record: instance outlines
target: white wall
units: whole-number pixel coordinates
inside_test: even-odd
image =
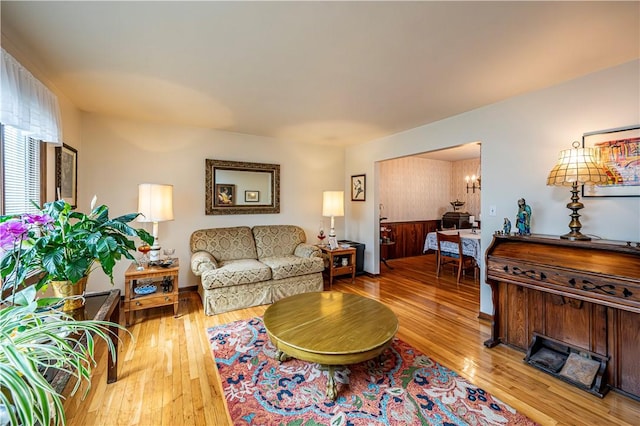
[[[159,223],[159,236],[162,247],[174,247],[181,263],[180,287],[195,286],[198,282],[189,267],[189,237],[194,230],[202,228],[262,224],[295,224],[304,228],[309,242],[315,243],[320,221],[323,190],[344,190],[343,175],[334,171],[344,169],[344,148],[290,143],[267,138],[212,130],[122,120],[93,114],[84,114],[82,120],[82,148],[79,152],[79,209],[86,211],[93,195],[97,194],[99,203],[109,205],[111,217],[137,211],[137,185],[144,182],[174,184],[174,221]],[[205,216],[204,196],[205,159],[213,159],[281,164],[281,214]],[[91,275],[88,285],[89,292],[109,289],[108,279],[99,270]],[[129,261],[118,264],[114,273],[116,287],[123,288],[123,274]],[[342,218],[336,218],[337,235],[344,235]],[[150,223],[138,225],[151,231]],[[330,219],[324,217],[327,230]]]
[[[347,238],[366,243],[365,271],[379,273],[377,220],[379,198],[378,189],[379,177],[377,161],[478,141],[482,142],[482,189],[481,194],[482,228],[482,244],[485,248],[490,244],[493,231],[501,228],[503,218],[515,216],[518,198],[524,197],[532,209],[532,232],[540,234],[559,235],[568,232],[569,210],[565,207],[571,197],[567,187],[546,187],[546,176],[556,162],[560,150],[570,148],[572,141],[581,139],[583,133],[640,123],[640,60],[608,69],[546,89],[514,98],[437,122],[364,144],[347,148],[346,155],[345,181],[352,174],[367,173],[367,201],[363,203],[347,203],[346,210]],[[581,212],[582,232],[607,239],[640,241],[640,197],[623,198],[583,198],[585,207]],[[481,311],[487,313],[492,311],[489,285],[483,284],[481,290]],[[497,215],[492,217],[487,214],[491,205],[497,208]]]

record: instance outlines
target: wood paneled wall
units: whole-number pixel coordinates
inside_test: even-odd
[[[389,246],[382,246],[382,258],[389,259],[422,255],[427,233],[432,232],[437,230],[440,224],[440,220],[422,220],[424,221],[400,222],[385,222],[380,225],[390,230],[388,237],[395,241],[395,245]]]

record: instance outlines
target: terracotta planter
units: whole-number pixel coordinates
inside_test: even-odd
[[[64,304],[62,310],[66,312],[75,310],[83,306],[85,301],[83,297],[86,288],[86,284],[88,277],[85,276],[75,283],[71,283],[70,281],[51,281],[51,285],[55,296],[62,298],[69,298]]]

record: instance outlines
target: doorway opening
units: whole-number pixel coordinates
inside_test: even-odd
[[[457,216],[462,218],[456,227],[472,228],[473,224],[481,227],[481,142],[474,142],[462,145],[378,162],[378,182],[380,229],[380,257],[386,261],[380,265],[380,272],[384,273],[387,264],[391,264],[393,259],[416,256],[430,253],[428,245],[428,234],[442,228],[443,217],[453,211],[461,213]]]

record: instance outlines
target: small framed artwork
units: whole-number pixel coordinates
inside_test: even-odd
[[[235,185],[231,184],[216,184],[216,206],[233,206],[235,203]]]
[[[55,147],[55,164],[56,186],[56,200],[63,199],[69,203],[73,208],[77,207],[77,150],[63,143],[63,147]]]
[[[583,138],[583,147],[594,149],[595,158],[601,165],[609,178],[607,184],[599,185],[583,185],[583,197],[605,197],[640,196],[640,124],[613,129],[584,133]]]
[[[360,175],[351,175],[351,201],[366,201],[366,177],[365,173]]]
[[[245,202],[258,202],[259,200],[259,191],[252,190],[248,190],[246,191],[245,192]]]
[[[328,245],[331,250],[334,250],[338,248],[338,244],[337,237],[329,237],[328,240]]]

